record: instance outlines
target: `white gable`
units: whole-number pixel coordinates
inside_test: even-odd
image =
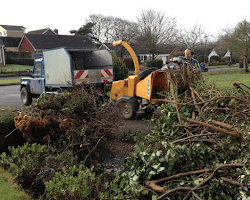
[[[210,58],[213,56],[215,56],[219,57],[219,56],[215,50],[213,49],[211,53],[209,54],[208,59],[210,62]]]
[[[224,57],[231,57],[229,49],[226,54],[225,53]]]

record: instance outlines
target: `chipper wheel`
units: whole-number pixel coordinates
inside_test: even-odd
[[[135,115],[138,109],[138,105],[136,105],[136,103],[130,99],[128,100],[124,100],[120,102],[119,107],[119,108],[122,118],[128,120],[128,119],[132,119]]]

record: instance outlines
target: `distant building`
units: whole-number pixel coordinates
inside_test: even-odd
[[[46,29],[42,29],[31,31],[30,31],[26,34],[37,34],[52,35],[58,35],[58,30],[56,29],[53,30],[49,28],[44,28]]]
[[[0,37],[19,37],[21,38],[25,32],[26,28],[22,26],[18,26],[4,25],[0,25]]]
[[[85,37],[81,36],[76,36],[56,35],[36,34],[25,34],[22,38],[17,49],[20,52],[28,52],[37,53],[41,53],[45,50],[57,48],[61,47],[65,47],[68,50],[76,50],[93,51],[95,48],[94,43],[93,45],[92,41]]]
[[[219,58],[219,56],[217,52],[216,52],[214,48],[211,53],[210,53],[208,57],[208,61],[210,62],[210,58],[213,56],[215,56]]]
[[[225,54],[223,58],[230,58],[231,57],[229,49],[226,54]]]
[[[4,49],[5,45],[3,43],[1,39],[0,40],[0,66],[5,66],[6,65],[5,60]]]

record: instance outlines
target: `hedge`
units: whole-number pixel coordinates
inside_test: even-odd
[[[161,60],[156,60],[158,59],[154,60],[150,60],[146,61],[145,65],[146,63],[146,66],[151,67],[158,67],[159,69],[163,67],[163,61]]]
[[[34,60],[35,59],[30,59],[22,58],[18,59],[20,58],[8,58],[6,61],[7,64],[15,64],[24,65],[28,65],[33,66]]]

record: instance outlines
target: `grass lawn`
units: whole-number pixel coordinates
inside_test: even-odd
[[[249,87],[250,87],[250,73],[244,73],[244,70],[240,69],[236,69],[238,70],[228,71],[223,73],[217,72],[219,73],[205,73],[204,75],[207,81],[211,83],[216,83],[216,87],[221,90],[236,88],[232,85],[235,83],[241,83]]]
[[[0,169],[0,186],[1,184],[0,191],[0,200],[16,200],[14,199],[23,200],[29,200],[34,199],[28,195],[28,194],[23,191],[22,190],[15,182],[14,184],[14,179],[12,175],[6,171],[1,168]]]
[[[20,84],[20,79],[9,79],[7,80],[0,80],[0,85],[7,85],[16,84]]]
[[[33,68],[33,66],[27,65],[22,65],[12,64],[8,64],[5,66],[0,67],[0,72],[2,71],[7,72],[11,72],[26,71],[28,69],[32,70]]]

